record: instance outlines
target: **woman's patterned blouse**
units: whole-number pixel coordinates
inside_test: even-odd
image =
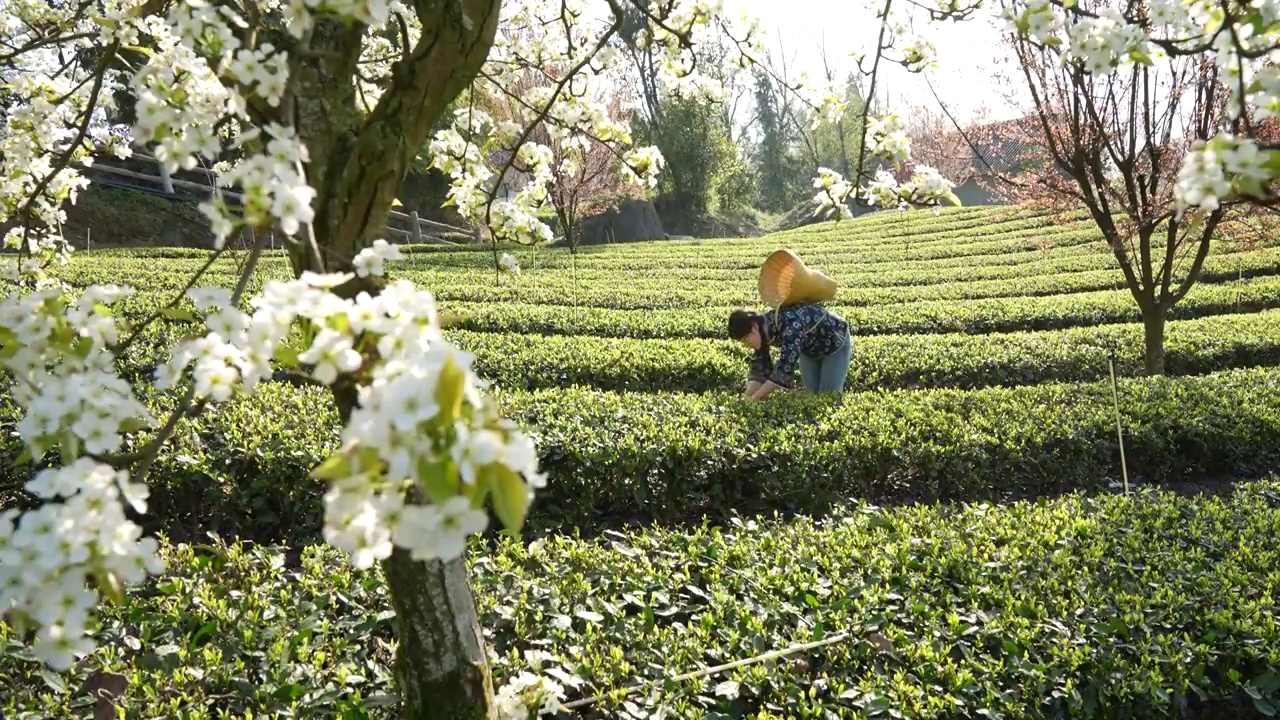
[[[849,325],[845,319],[817,304],[799,303],[764,313],[764,341],[749,359],[749,380],[762,383],[767,379],[782,387],[791,387],[801,354],[816,359],[825,358],[842,347],[849,339]],[[777,364],[772,361],[769,346],[780,347]]]

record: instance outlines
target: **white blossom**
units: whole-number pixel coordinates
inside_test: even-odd
[[[496,708],[500,718],[525,720],[534,712],[556,712],[564,698],[564,688],[559,683],[544,676],[536,675],[523,671],[497,690],[495,698]]]
[[[377,239],[368,247],[363,249],[358,253],[353,262],[356,274],[361,277],[380,276],[385,274],[385,262],[391,260],[403,260],[403,255],[398,247],[390,244],[385,239]]]
[[[515,276],[518,276],[522,273],[520,267],[515,257],[508,253],[503,253],[499,260],[499,265],[509,273]]]

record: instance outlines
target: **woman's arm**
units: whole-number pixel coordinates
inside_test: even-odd
[[[756,391],[750,397],[755,400],[761,400],[765,398],[775,391],[784,388],[770,379],[762,384],[760,384]]]
[[[751,398],[757,392],[761,384],[765,383],[772,371],[772,360],[767,346],[762,344],[760,348],[752,352],[748,359],[748,379],[745,396]]]

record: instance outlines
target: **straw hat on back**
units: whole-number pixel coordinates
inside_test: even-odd
[[[787,249],[779,249],[772,253],[762,267],[759,278],[759,288],[762,299],[768,306],[775,308],[802,302],[825,302],[835,298],[837,290],[836,282],[821,271],[808,268],[795,253]]]

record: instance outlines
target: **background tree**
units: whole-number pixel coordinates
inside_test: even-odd
[[[808,114],[793,108],[800,102],[785,89],[786,65],[784,57],[779,63],[780,67],[770,71],[759,69],[755,71],[754,97],[756,122],[751,134],[753,166],[758,177],[758,206],[773,213],[790,211],[808,199],[812,176],[821,165],[812,136],[808,129],[810,122]]]
[[[575,252],[581,241],[581,220],[614,207],[624,200],[642,197],[641,189],[623,179],[617,150],[592,137],[572,134],[560,140],[554,140],[543,131],[533,135],[536,141],[544,142],[553,149],[554,167],[549,185],[549,199],[571,252]],[[619,122],[625,122],[629,115],[619,108],[619,99],[615,97],[608,104],[610,115]]]
[[[641,190],[624,176],[624,153],[631,140],[628,134],[614,133],[602,139],[577,127],[563,129],[552,123],[538,120],[529,106],[513,98],[535,91],[544,92],[553,89],[551,78],[563,75],[562,68],[549,71],[527,72],[510,87],[510,95],[491,98],[482,104],[492,111],[495,121],[533,127],[529,140],[549,149],[547,195],[559,224],[559,228],[572,252],[576,252],[580,239],[580,219],[613,206],[622,200],[640,196]],[[616,75],[596,77],[590,87],[583,88],[580,95],[594,112],[602,114],[605,122],[615,129],[627,127],[633,117],[631,88],[622,77]],[[527,184],[534,169],[532,164],[516,158],[508,171],[514,180],[509,186],[518,189]]]
[[[1181,214],[1174,193],[1179,170],[1193,143],[1211,138],[1225,123],[1226,97],[1214,66],[1204,58],[1159,57],[1138,62],[1115,74],[1095,74],[1085,60],[1063,58],[1063,48],[1012,35],[1008,38],[1017,62],[1018,87],[1030,93],[1034,111],[1029,122],[1008,124],[1009,132],[1022,135],[1018,145],[1024,149],[1024,170],[1001,177],[1018,202],[1068,212],[1085,207],[1118,263],[1128,289],[1139,308],[1145,331],[1145,369],[1148,374],[1165,373],[1164,333],[1168,313],[1194,286],[1224,213],[1223,207]]]
[[[758,205],[763,209],[774,212],[787,210],[800,200],[801,196],[797,191],[802,170],[796,156],[778,93],[774,90],[772,77],[761,71],[756,71],[754,99],[756,104],[755,139],[753,164],[758,177]]]
[[[818,118],[809,117],[814,133],[815,166],[811,172],[816,173],[819,167],[836,168],[843,176],[854,174],[858,144],[857,139],[862,137],[865,126],[865,117],[867,100],[863,97],[858,75],[835,66],[829,58],[824,42],[819,48],[823,70],[825,87],[843,87],[843,101],[846,107],[830,123],[817,122]]]
[[[963,134],[957,130],[951,118],[942,110],[916,104],[910,109],[906,132],[911,142],[912,160],[911,167],[923,165],[935,168],[945,177],[957,182],[963,182],[978,169],[978,160]],[[987,113],[981,109],[970,121],[966,128],[971,140],[985,150],[983,139],[974,132],[975,126],[987,125]],[[905,180],[911,168],[904,168],[901,178]]]
[[[756,72],[755,86],[756,128],[753,160],[761,188],[758,201],[761,208],[772,211],[792,211],[809,200],[813,176],[822,168],[832,168],[844,175],[852,175],[862,137],[864,105],[858,76],[851,71],[838,78],[839,69],[829,63],[823,48],[824,76],[832,87],[840,87],[843,107],[830,118],[822,118],[813,107],[797,100],[794,94],[787,91],[790,61],[780,42],[777,53],[765,62],[769,69]],[[803,76],[794,82],[802,85],[810,81]]]
[[[636,135],[658,148],[666,162],[665,171],[658,186],[659,196],[655,201],[665,224],[686,228],[707,218],[714,204],[718,178],[735,156],[736,150],[725,129],[720,110],[715,102],[699,95],[684,93],[670,93],[663,98],[664,108],[661,123],[652,123],[642,118],[636,123]]]
[[[737,113],[745,91],[733,60],[742,54],[731,39],[709,38],[690,58],[702,71],[703,81],[677,88],[663,78],[666,68],[661,57],[655,54],[640,21],[633,18],[623,26],[618,45],[632,66],[641,101],[631,127],[637,141],[654,146],[666,161],[654,203],[665,226],[686,232],[714,229],[713,213],[721,208],[734,209],[747,205],[753,193],[754,180],[742,159],[737,142]]]

